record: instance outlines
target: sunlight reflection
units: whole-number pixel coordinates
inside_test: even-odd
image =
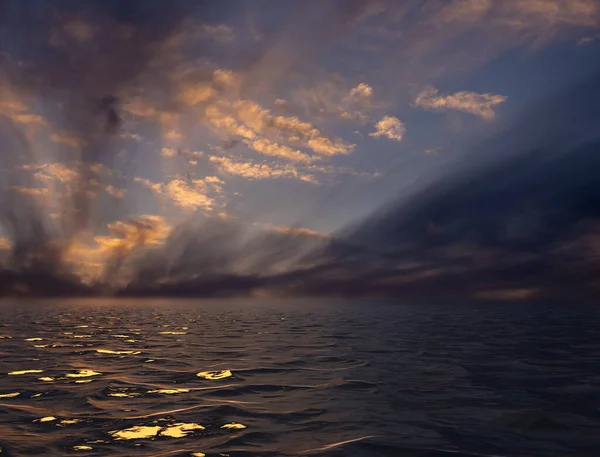
[[[16,397],[20,395],[20,392],[13,392],[15,393],[0,394],[0,398],[12,398]]]
[[[226,424],[220,427],[223,429],[244,429],[248,427],[244,424],[233,422]]]
[[[148,439],[147,438],[155,437],[162,428],[161,426],[134,426],[129,428],[121,430],[111,431],[107,433],[116,439],[114,440]]]
[[[77,373],[72,373],[66,374],[67,377],[72,378],[80,378],[100,375],[103,373],[96,372],[92,370],[88,369],[82,369]]]
[[[42,373],[43,371],[44,370],[40,370],[32,369],[34,370],[29,370],[13,371],[8,373],[8,375],[20,375],[38,373]]]
[[[190,389],[180,388],[176,388],[172,389],[160,389],[150,390],[146,393],[151,393],[168,394],[166,395],[175,394],[186,393],[190,392]]]
[[[105,354],[126,355],[134,355],[141,354],[141,351],[124,350],[122,351],[115,351],[107,349],[96,349],[97,354],[98,353]]]
[[[205,430],[205,427],[196,423],[177,422],[166,426],[153,425],[151,426],[141,425],[130,427],[126,429],[107,432],[116,440],[150,439],[159,436],[173,438],[182,438],[195,431]]]
[[[163,430],[159,435],[174,438],[179,438],[184,437],[188,434],[196,430],[205,430],[204,426],[194,423],[176,423]]]
[[[56,425],[60,426],[64,426],[73,425],[82,422],[82,420],[80,419],[63,419]]]
[[[229,370],[223,370],[219,371],[213,371],[201,372],[197,373],[197,376],[205,379],[212,380],[217,380],[227,378],[232,376],[232,372]]]

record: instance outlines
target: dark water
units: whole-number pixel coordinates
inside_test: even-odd
[[[75,303],[3,303],[0,307],[0,456],[57,455],[124,456],[284,456],[307,455],[350,456],[598,456],[600,452],[600,311],[534,307],[423,307],[367,302],[256,302],[120,302],[95,301]]]

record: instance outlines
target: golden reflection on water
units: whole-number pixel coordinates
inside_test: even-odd
[[[39,419],[34,420],[34,422],[38,422],[42,423],[56,421],[57,419],[56,417],[52,416],[47,416]]]
[[[108,396],[118,398],[134,398],[141,395],[142,394],[138,394],[130,393],[132,394],[121,392],[116,392],[114,393],[109,393]]]
[[[125,355],[136,355],[141,354],[141,351],[126,350],[118,351],[111,350],[107,349],[96,349],[97,354],[98,353],[104,354]]]
[[[160,436],[164,436],[174,438],[179,438],[184,437],[188,434],[196,430],[205,430],[204,426],[194,423],[175,423],[164,430],[160,432]]]
[[[116,440],[146,439],[154,437],[163,428],[160,426],[145,426],[134,426],[126,429],[113,431],[109,431],[108,434],[112,436]]]
[[[233,422],[226,424],[220,427],[223,429],[244,429],[248,427],[244,424]]]
[[[51,382],[55,381],[55,378],[51,377],[41,377],[37,379],[43,382]]]
[[[44,338],[35,337],[33,338],[28,338],[24,341],[31,341],[29,342],[36,341],[42,341],[43,339]]]
[[[205,427],[196,423],[177,422],[166,426],[154,425],[139,425],[120,430],[111,431],[107,433],[117,441],[140,439],[151,439],[157,436],[172,438],[182,438],[195,431],[205,430]]]
[[[0,398],[12,398],[16,397],[20,395],[20,392],[13,392],[15,393],[0,394]]]
[[[219,371],[213,371],[201,372],[197,373],[197,376],[205,379],[212,380],[217,380],[227,378],[232,376],[232,372],[229,370],[223,370]]]
[[[186,393],[190,392],[190,389],[182,388],[176,388],[172,389],[160,389],[150,390],[146,393],[154,393],[165,394],[169,395],[174,394]]]
[[[8,373],[8,375],[21,375],[37,373],[41,373],[44,371],[42,370],[33,369],[31,370],[27,370],[13,371]]]
[[[77,373],[72,373],[66,374],[67,377],[72,378],[81,378],[95,376],[103,374],[89,369],[82,369]]]
[[[80,419],[63,419],[56,425],[60,426],[64,426],[73,425],[82,422],[82,420]]]
[[[90,446],[84,445],[76,445],[78,446],[74,446],[71,448],[75,451],[88,451],[94,449]]]

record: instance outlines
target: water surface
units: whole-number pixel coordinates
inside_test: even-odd
[[[323,300],[281,302],[248,300],[226,301],[130,301],[91,300],[46,302],[6,301],[0,307],[0,456],[48,455],[131,456],[286,456],[309,455],[344,456],[595,456],[600,446],[600,311],[532,306],[442,307],[414,306],[366,301],[350,302]]]

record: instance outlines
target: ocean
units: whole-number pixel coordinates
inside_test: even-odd
[[[85,299],[44,301],[4,300],[0,305],[0,456],[264,456],[414,456],[422,457],[501,456],[598,456],[600,451],[600,310],[568,306],[512,305],[428,306],[369,300],[139,300]]]

